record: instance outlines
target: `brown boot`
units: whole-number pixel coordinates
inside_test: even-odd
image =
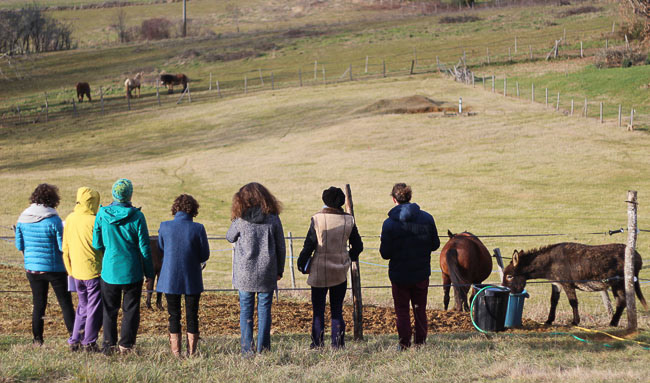
[[[169,334],[170,338],[170,345],[172,354],[176,357],[180,357],[181,355],[181,348],[182,338],[181,333],[171,333]]]
[[[197,353],[197,349],[199,338],[199,333],[187,333],[187,343],[188,355],[191,356],[195,355]]]

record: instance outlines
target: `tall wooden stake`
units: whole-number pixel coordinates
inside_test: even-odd
[[[359,264],[358,260],[351,263],[351,269],[350,271],[352,284],[353,302],[354,340],[363,340],[363,308],[361,290],[361,286]],[[346,184],[344,191],[346,196],[345,211],[353,216],[354,216],[354,210],[350,185]]]
[[[102,116],[104,113],[104,103],[103,90],[101,85],[100,87],[100,96],[101,108]]]
[[[158,105],[158,106],[162,106],[161,105],[159,90],[159,81],[157,78],[156,83],[156,94]]]
[[[183,0],[183,12],[182,16],[183,18],[183,22],[182,29],[183,27],[182,33],[183,37],[186,37],[186,33],[187,31],[186,27],[187,21],[186,23],[187,18],[186,5],[186,0]]]
[[[295,263],[294,258],[293,241],[292,232],[288,231],[289,237],[289,254],[290,264],[291,278],[291,282],[292,288],[296,288],[295,277],[295,269],[294,265]]]
[[[634,283],[634,257],[636,245],[637,233],[637,191],[629,190],[627,197],[628,234],[627,244],[625,254],[624,275],[627,316],[628,321],[627,330],[637,331],[637,319]]]
[[[45,91],[45,121],[48,122],[49,118],[49,108],[47,96],[47,94]]]

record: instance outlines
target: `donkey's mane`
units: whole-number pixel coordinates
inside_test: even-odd
[[[553,248],[562,244],[552,244],[545,246],[541,247],[523,251],[519,253],[521,257],[522,256],[528,259],[530,259],[537,256],[542,253],[548,252],[549,251]]]

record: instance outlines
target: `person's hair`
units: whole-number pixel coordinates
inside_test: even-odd
[[[231,217],[233,220],[242,216],[245,211],[254,206],[260,206],[264,214],[272,214],[279,215],[282,209],[282,205],[266,187],[256,182],[252,182],[241,187],[238,192],[234,194],[232,202]]]
[[[171,208],[172,215],[174,215],[180,211],[184,212],[192,217],[196,217],[198,214],[199,204],[194,197],[188,194],[181,194],[175,199],[173,204]]]
[[[60,201],[59,192],[58,188],[54,185],[44,183],[38,185],[31,195],[29,199],[31,203],[43,205],[52,208],[56,208]]]
[[[406,203],[410,202],[412,194],[412,190],[410,186],[404,183],[396,183],[393,187],[391,194],[392,197],[400,204]]]

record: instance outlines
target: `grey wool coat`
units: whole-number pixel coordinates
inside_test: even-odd
[[[259,207],[252,207],[244,213],[241,218],[236,218],[232,223],[226,235],[226,239],[234,245],[233,268],[233,287],[239,290],[249,292],[271,292],[277,288],[277,276],[282,276],[285,263],[286,249],[282,224],[278,215],[264,215]]]

